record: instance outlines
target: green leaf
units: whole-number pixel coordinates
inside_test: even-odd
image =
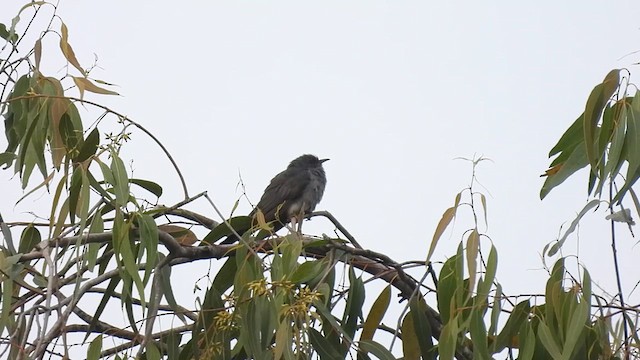
[[[155,342],[151,341],[147,343],[145,356],[146,354],[146,360],[160,360],[162,357],[158,349],[154,343]]]
[[[350,268],[349,275],[350,287],[347,298],[345,310],[343,316],[342,327],[345,333],[349,334],[350,339],[354,337],[358,323],[358,319],[362,317],[362,308],[365,297],[365,291],[364,284],[361,277],[356,277],[352,267]]]
[[[624,144],[627,122],[627,106],[619,106],[614,109],[621,109],[614,124],[613,134],[610,143],[611,143],[608,154],[608,160],[605,166],[605,173],[612,179],[617,176],[619,167],[624,159],[621,157]]]
[[[117,205],[121,206],[125,206],[128,202],[129,198],[129,184],[127,175],[125,167],[122,161],[115,152],[111,152],[112,160],[110,169],[113,175],[114,184],[114,190],[116,197],[116,201]]]
[[[415,328],[412,315],[413,311],[409,311],[405,317],[402,322],[401,328],[402,340],[403,353],[404,359],[409,360],[420,360],[421,350],[418,336],[416,335]]]
[[[0,23],[0,37],[7,41],[11,43],[15,43],[18,39],[18,35],[14,32],[12,32],[8,31],[5,24]]]
[[[458,336],[458,322],[455,318],[450,321],[444,325],[442,329],[438,344],[439,356],[439,360],[453,360]]]
[[[467,265],[467,269],[469,276],[469,290],[468,294],[472,294],[474,289],[477,275],[477,260],[479,252],[479,234],[477,229],[473,229],[469,235],[467,240],[466,247]]]
[[[519,347],[518,360],[529,360],[533,359],[536,344],[536,340],[535,335],[530,322],[524,322],[520,331],[519,336]]]
[[[18,253],[29,253],[36,245],[42,241],[40,233],[38,229],[33,226],[33,224],[29,224],[23,231],[21,236]]]
[[[95,243],[88,244],[88,249],[85,255],[86,264],[90,272],[92,272],[96,264],[99,249],[103,244]],[[99,210],[93,217],[90,224],[89,229],[89,233],[92,234],[100,233],[104,232],[104,223]]]
[[[483,318],[483,310],[479,308],[473,308],[470,319],[470,333],[473,346],[474,359],[485,360],[491,359],[489,352],[487,343],[488,337],[487,330],[484,323]]]
[[[182,335],[175,332],[171,331],[167,335],[163,337],[164,342],[167,348],[166,351],[167,356],[167,360],[178,360],[180,355],[180,350],[181,350],[180,346]]]
[[[529,300],[525,300],[516,305],[504,326],[496,338],[492,346],[491,352],[496,353],[500,352],[507,347],[512,347],[513,341],[522,325],[523,322],[527,321],[531,309]]]
[[[205,236],[201,242],[202,245],[211,245],[219,240],[232,234],[232,232],[224,221],[212,230]],[[235,229],[246,229],[251,228],[252,221],[252,217],[248,216],[239,216],[228,219],[228,223]]]
[[[22,181],[22,189],[26,188],[31,173],[39,158],[39,154],[37,154],[32,144],[40,141],[39,136],[39,132],[36,131],[40,119],[39,112],[40,106],[34,103],[27,113],[26,124],[28,124],[28,129],[21,141],[20,146],[16,171],[17,173],[19,170]]]
[[[558,360],[563,359],[562,354],[560,348],[552,334],[549,328],[544,322],[540,322],[538,326],[538,335],[542,343],[546,350],[550,353],[554,360]]]
[[[596,154],[597,144],[595,137],[597,125],[602,115],[602,113],[607,103],[618,88],[619,80],[619,69],[614,69],[608,73],[602,83],[595,86],[590,95],[587,101],[584,114],[584,136],[586,147],[586,154],[593,171],[596,172],[598,159],[600,159],[600,155]]]
[[[416,335],[419,340],[419,346],[423,359],[436,360],[436,353],[432,338],[433,338],[431,327],[426,315],[427,310],[427,306],[423,297],[412,297],[409,301],[413,323]]]
[[[91,321],[90,328],[94,328],[98,323],[100,317],[107,305],[113,297],[116,286],[120,283],[121,279],[120,276],[114,276],[110,281],[105,290],[102,298],[93,316]],[[91,333],[92,332],[88,332],[85,336],[85,341]]]
[[[121,211],[116,210],[116,215],[114,220],[113,237],[114,250],[119,256],[125,269],[124,274],[128,276],[133,281],[136,286],[142,306],[146,307],[144,288],[142,281],[138,272],[138,269],[129,236],[131,225],[129,222],[125,222]],[[126,277],[121,275],[125,281]]]
[[[589,309],[588,304],[584,301],[580,301],[571,315],[565,341],[563,345],[562,356],[565,359],[569,359],[574,350],[579,338],[584,335],[587,329],[587,322],[589,315]]]
[[[78,206],[78,201],[80,197],[80,192],[82,185],[82,171],[83,171],[81,167],[76,167],[73,172],[71,179],[71,183],[69,189],[69,213],[72,224],[75,222],[75,218],[77,214],[76,209]]]
[[[142,246],[146,251],[146,256],[147,258],[143,284],[146,284],[158,260],[158,242],[159,240],[158,229],[154,220],[152,217],[146,214],[140,214],[138,217],[138,222],[140,234],[140,242]]]
[[[92,130],[84,141],[81,147],[77,156],[73,161],[80,162],[84,162],[92,156],[96,154],[100,140],[99,136],[100,134],[97,127]]]
[[[456,302],[454,297],[458,291],[462,291],[459,279],[462,275],[457,271],[456,264],[458,257],[457,255],[448,259],[443,266],[440,272],[437,295],[438,307],[442,320],[443,324],[447,324],[453,316],[452,309],[456,309]]]
[[[140,179],[130,179],[129,182],[139,186],[150,192],[156,196],[159,197],[162,195],[163,191],[162,187],[156,183],[151,181]]]
[[[321,360],[329,360],[340,359],[341,355],[337,352],[335,347],[330,343],[327,340],[320,332],[313,328],[309,328],[308,330],[309,339],[314,349],[319,355]]]
[[[628,106],[627,131],[625,138],[625,144],[628,150],[627,153],[628,157],[627,160],[629,164],[627,174],[627,178],[631,177],[636,172],[640,166],[640,92],[637,92],[632,102],[631,106]]]
[[[292,342],[291,340],[292,334],[291,329],[289,321],[284,321],[280,323],[276,332],[275,344],[274,353],[274,359],[281,359],[284,353],[286,359],[294,357],[291,351]]]
[[[383,360],[397,360],[390,351],[380,344],[371,340],[362,340],[358,342],[360,350],[375,355],[378,359]]]
[[[497,271],[498,254],[494,246],[492,244],[490,251],[487,261],[484,280],[483,280],[478,283],[478,297],[483,299],[483,303],[486,303],[492,285]]]
[[[13,239],[10,228],[8,226],[0,214],[0,229],[10,254],[16,254],[16,250],[14,244]]]
[[[600,200],[595,199],[587,203],[580,212],[577,216],[571,223],[569,227],[565,232],[563,236],[551,247],[546,256],[554,256],[557,252],[563,245],[569,235],[574,232],[582,218],[589,211],[600,204]]]
[[[305,283],[315,278],[323,269],[323,263],[320,261],[306,261],[298,266],[296,270],[290,275],[289,281],[290,281],[296,284],[300,284]]]
[[[99,193],[106,203],[112,203],[113,199],[111,195],[104,188],[95,178],[91,172],[87,172],[87,174],[89,181],[90,186]],[[103,172],[108,170],[108,174],[112,179],[112,175],[108,167],[107,168],[105,164],[104,168],[101,166]],[[102,162],[98,162],[102,165],[104,165]]]
[[[187,322],[182,309],[178,305],[175,298],[172,287],[171,282],[171,266],[163,266],[160,270],[160,289],[163,295],[169,306],[173,309],[175,314],[182,322],[186,324]],[[161,260],[164,260],[164,255],[160,253]]]
[[[438,242],[443,233],[455,216],[457,209],[459,196],[460,194],[456,198],[456,204],[452,207],[445,210],[437,226],[429,248],[426,260],[429,263],[430,259],[434,252]]]
[[[335,318],[322,302],[316,301],[314,305],[323,319],[323,325],[325,323],[329,324],[333,331],[341,335],[348,344],[353,344],[353,338],[340,326]],[[327,335],[327,330],[323,332]],[[341,354],[340,358],[344,357]]]
[[[100,354],[102,350],[102,335],[98,335],[94,340],[92,340],[88,348],[87,355],[87,360],[97,360],[100,358]]]
[[[559,153],[571,153],[574,148],[584,141],[584,114],[585,113],[581,114],[565,132],[561,137],[557,144],[550,151],[548,156],[551,157]]]
[[[586,154],[586,148],[583,142],[574,148],[565,162],[560,164],[557,164],[558,168],[557,172],[548,175],[542,188],[540,194],[540,198],[544,199],[552,189],[564,182],[565,180],[577,171],[585,167],[589,164]]]
[[[374,334],[377,329],[378,325],[381,324],[383,317],[387,310],[390,303],[391,295],[391,289],[389,284],[383,290],[373,304],[367,318],[364,323],[361,335],[360,340],[372,340]]]
[[[491,313],[491,322],[490,327],[488,333],[491,336],[496,336],[497,332],[497,328],[499,319],[502,309],[501,302],[503,298],[502,290],[502,286],[497,282],[495,292],[493,298],[494,299],[492,308]]]
[[[0,153],[0,166],[5,166],[1,169],[5,170],[9,168],[13,163],[13,162],[17,157],[14,153],[10,152],[3,152],[5,153]]]
[[[63,144],[67,150],[67,153],[73,158],[77,157],[83,144],[82,133],[82,127],[76,127],[69,113],[64,113],[60,120],[59,129]]]

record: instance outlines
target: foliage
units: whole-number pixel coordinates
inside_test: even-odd
[[[182,180],[179,168],[161,142],[140,124],[99,103],[85,99],[85,95],[116,95],[109,83],[91,77],[91,69],[81,66],[70,43],[71,34],[56,12],[56,4],[34,1],[24,6],[8,26],[0,24],[0,36],[5,42],[0,58],[2,89],[0,101],[8,147],[0,156],[0,165],[16,173],[26,194],[17,202],[50,188],[49,215],[45,222],[0,220],[4,240],[0,253],[0,332],[4,341],[1,352],[10,358],[97,358],[240,359],[344,358],[417,359],[489,359],[498,354],[525,359],[621,359],[638,340],[637,335],[621,336],[607,311],[613,309],[592,295],[590,275],[584,268],[580,277],[571,276],[560,257],[551,268],[545,294],[523,298],[507,296],[497,280],[498,252],[478,221],[478,213],[488,222],[486,196],[474,189],[476,166],[485,159],[471,159],[473,173],[469,186],[455,196],[454,204],[443,213],[424,261],[398,263],[384,254],[361,248],[344,227],[328,212],[316,212],[332,221],[345,239],[292,234],[260,240],[247,232],[239,245],[215,244],[248,218],[239,217],[219,222],[187,209],[193,201],[205,199],[218,211],[205,192],[191,197],[183,180],[184,199],[170,206],[161,206],[163,186],[151,180],[132,178],[120,153],[135,129],[153,138],[169,159]],[[584,112],[550,153],[559,154],[548,173],[542,197],[581,167],[592,166],[589,193],[601,194],[606,179],[615,179],[625,161],[628,165],[626,181],[616,197],[620,201],[640,175],[635,123],[640,103],[637,97],[621,96],[614,103],[609,99],[620,89],[617,69],[595,88]],[[214,269],[202,297],[190,304],[175,293],[171,282],[176,266],[205,261]],[[441,236],[462,211],[473,215],[473,220],[454,254],[442,263],[432,259]],[[50,41],[57,41],[67,73],[59,78],[43,74],[43,53]],[[21,19],[27,17],[50,16],[49,25],[37,37],[29,51],[16,51],[34,30]],[[119,324],[109,311],[114,305],[122,308],[127,324]],[[101,111],[94,121],[86,121],[91,112],[80,112],[85,106]],[[109,134],[99,129],[116,125],[119,131]],[[399,304],[392,302],[393,292],[400,296]],[[89,294],[99,294],[100,302],[93,301]],[[196,235],[205,229],[206,237]]]

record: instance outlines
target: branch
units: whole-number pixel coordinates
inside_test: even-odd
[[[315,211],[309,215],[309,218],[317,216],[322,216],[326,218],[333,223],[340,232],[345,235],[346,238],[357,248],[362,249],[362,247],[348,231],[332,214],[327,211]]]

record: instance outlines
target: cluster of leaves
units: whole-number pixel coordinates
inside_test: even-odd
[[[544,198],[550,191],[580,169],[589,166],[588,194],[601,197],[604,185],[609,181],[614,182],[626,164],[626,174],[623,186],[616,191],[613,201],[619,201],[630,191],[637,204],[637,198],[631,188],[640,177],[640,92],[635,92],[634,96],[628,95],[630,86],[621,76],[626,72],[620,69],[614,69],[607,74],[602,83],[595,86],[588,99],[584,111],[565,132],[555,146],[550,150],[549,157],[556,156],[545,174],[547,178],[540,192],[540,197]]]

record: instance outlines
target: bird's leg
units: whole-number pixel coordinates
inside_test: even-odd
[[[288,226],[289,230],[293,233],[294,232],[300,234],[302,234],[302,225],[304,218],[304,214],[302,211],[301,213],[291,216],[290,221],[290,226]]]
[[[295,233],[296,232],[297,224],[297,220],[296,216],[292,216],[287,227],[291,233]]]

